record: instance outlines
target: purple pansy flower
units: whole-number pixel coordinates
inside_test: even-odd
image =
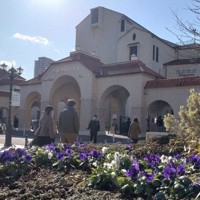
[[[138,174],[139,174],[140,170],[139,164],[137,159],[134,159],[133,161],[133,165],[131,166],[129,170],[127,170],[126,175],[128,177],[134,179],[136,179]]]
[[[80,160],[84,161],[87,160],[87,156],[86,152],[80,152],[79,155]]]
[[[150,155],[145,157],[144,156],[144,160],[148,161],[148,166],[153,168],[158,166],[161,160],[160,161],[160,156],[154,155]]]
[[[97,158],[97,159],[102,157],[102,153],[99,151],[95,150],[91,150],[89,154],[91,156],[95,158]]]
[[[148,173],[144,171],[142,174],[146,177],[146,182],[149,183],[153,182],[155,173],[154,172],[150,173]]]
[[[164,169],[163,176],[164,174],[164,177],[168,179],[169,178],[175,178],[176,176],[176,170],[175,166],[171,163],[169,164],[167,164]]]
[[[179,164],[177,168],[177,171],[178,175],[184,175],[185,174],[185,170],[186,168],[184,164]]]
[[[191,163],[194,164],[195,167],[199,169],[200,167],[200,156],[196,154],[193,153],[190,157],[188,157],[186,161]]]

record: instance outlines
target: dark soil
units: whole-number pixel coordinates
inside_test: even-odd
[[[18,180],[14,180],[9,178],[0,183],[0,200],[34,200],[38,199],[43,200],[66,200],[64,199],[71,200],[114,200],[127,199],[122,197],[120,191],[112,191],[114,192],[107,191],[103,191],[95,190],[91,188],[86,186],[85,181],[89,175],[85,172],[78,170],[68,172],[67,174],[65,173],[47,169],[48,170],[42,169],[33,169],[26,176],[21,176]]]

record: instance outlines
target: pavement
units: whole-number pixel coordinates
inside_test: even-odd
[[[112,134],[107,132],[104,134],[99,134],[97,139],[97,143],[108,143],[112,144],[118,142],[125,144],[131,143],[128,137],[124,135],[114,134]],[[21,131],[13,131],[12,134],[12,141],[13,147],[20,148],[24,148],[25,146],[25,136],[26,134],[28,138],[28,142],[30,142],[34,137],[34,133],[30,131],[25,132]],[[5,134],[0,134],[0,151],[2,151],[6,149],[4,146],[5,142]],[[88,135],[79,135],[78,140],[86,143],[88,142],[89,144],[90,140],[90,136]],[[144,139],[146,138],[142,135],[143,136],[139,138],[139,142],[146,140]],[[56,141],[59,141],[59,135],[58,136],[57,134]]]

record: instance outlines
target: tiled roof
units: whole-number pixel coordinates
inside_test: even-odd
[[[64,58],[55,62],[53,62],[47,70],[48,70],[52,67],[57,67],[56,65],[60,63],[66,63],[70,62],[77,61],[81,63],[91,71],[97,75],[97,77],[113,76],[118,75],[122,75],[138,73],[143,73],[148,74],[157,78],[164,78],[164,77],[145,66],[146,65],[139,60],[118,63],[108,64],[103,64],[98,57],[95,56],[81,51],[75,51],[77,52],[72,52],[69,57]],[[41,83],[41,77],[45,74],[46,70],[44,73],[37,77],[27,81],[20,85],[24,85],[39,84]]]
[[[152,75],[158,78],[164,78],[164,77],[145,66],[146,65],[139,60],[117,63],[109,64],[103,64],[98,57],[86,53],[84,52],[78,51],[70,54],[70,58],[74,61],[76,60],[83,64],[86,67],[93,72],[97,74],[97,77],[103,77],[108,76],[121,75],[137,73],[143,73],[147,74]]]
[[[157,80],[147,81],[145,87],[145,89],[154,88],[163,88],[174,87],[178,87],[191,86],[200,85],[200,77],[186,77],[184,78],[171,79]]]
[[[100,60],[99,58],[94,55],[90,54],[89,53],[78,50],[79,51],[72,52],[71,51],[70,56],[57,61],[58,62],[54,62],[54,64],[59,63],[69,62],[78,61],[86,67],[91,71],[95,73],[99,73],[100,72],[100,68],[103,64]]]
[[[9,79],[0,79],[0,85],[9,85],[10,83]],[[19,85],[24,82],[26,81],[24,80],[18,79],[14,79],[13,81],[13,85]]]
[[[41,82],[41,76],[43,75],[40,75],[32,79],[26,81],[20,84],[20,86],[27,85],[40,84]]]
[[[129,74],[142,73],[148,74],[154,76],[158,78],[164,78],[164,77],[152,70],[145,66],[146,65],[139,60],[133,60],[135,61],[131,61],[119,63],[104,65],[102,66],[101,71],[100,77],[108,76],[121,75]]]
[[[190,59],[186,59],[174,60],[164,64],[164,66],[173,65],[178,65],[189,64],[200,63],[200,58],[194,58]]]

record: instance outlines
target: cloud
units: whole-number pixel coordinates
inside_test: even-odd
[[[15,33],[12,37],[17,39],[29,41],[34,43],[38,43],[44,45],[48,45],[49,43],[48,39],[38,36],[31,36],[18,33]]]

